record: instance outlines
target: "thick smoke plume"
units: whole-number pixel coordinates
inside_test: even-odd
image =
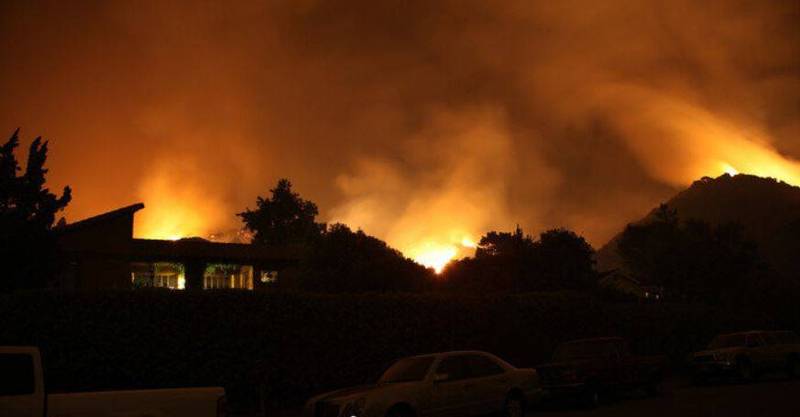
[[[239,227],[235,215],[282,177],[291,178],[300,193],[319,204],[325,221],[343,221],[385,239],[411,256],[443,251],[464,253],[488,228],[512,229],[517,223],[532,233],[558,226],[573,228],[598,246],[625,224],[698,177],[738,171],[773,176],[798,184],[800,176],[800,5],[795,1],[503,1],[306,1],[256,2],[3,2],[0,6],[0,127],[51,137],[53,186],[71,184],[77,192],[68,214],[73,220],[142,199],[148,207],[139,232],[151,236],[173,235],[170,219],[181,218],[176,234],[203,234]]]

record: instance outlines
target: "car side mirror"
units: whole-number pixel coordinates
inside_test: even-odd
[[[449,375],[447,374],[435,374],[433,378],[433,382],[436,383],[440,383],[448,380],[449,379]]]

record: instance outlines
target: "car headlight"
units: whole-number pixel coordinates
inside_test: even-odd
[[[342,415],[344,417],[364,417],[364,410],[366,403],[366,397],[362,397],[350,402],[344,407]]]

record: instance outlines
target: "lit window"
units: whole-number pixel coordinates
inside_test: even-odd
[[[209,264],[206,268],[203,278],[203,288],[208,289],[252,289],[253,275],[253,266],[232,264]]]
[[[277,272],[275,271],[261,271],[260,281],[263,283],[268,284],[275,283],[277,280]]]

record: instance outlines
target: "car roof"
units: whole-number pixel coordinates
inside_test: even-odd
[[[795,332],[789,330],[751,330],[747,331],[737,332],[717,335],[720,336],[730,336],[742,335],[765,334],[769,333],[776,334],[790,334]]]
[[[484,351],[470,350],[462,350],[458,351],[450,351],[431,353],[411,356],[403,358],[411,358],[434,357],[439,357],[459,355],[466,354],[475,354],[493,356],[497,356],[490,353]]]
[[[621,337],[598,337],[596,338],[587,338],[583,339],[571,340],[563,343],[576,343],[597,342],[621,341],[623,341],[627,340]]]
[[[725,337],[730,336],[749,335],[767,333],[767,331],[755,330],[750,330],[749,331],[745,331],[730,333],[720,334],[717,336],[719,336]]]

